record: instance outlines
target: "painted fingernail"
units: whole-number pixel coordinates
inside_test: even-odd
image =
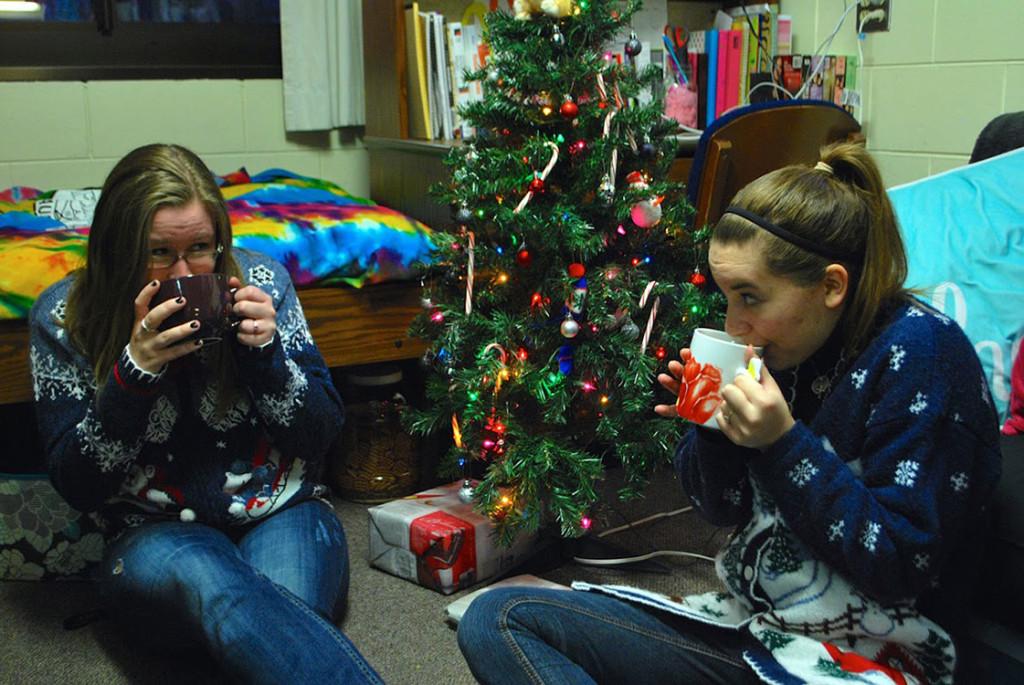
[[[199,347],[203,345],[203,340],[197,340],[193,343],[197,347]]]
[[[184,303],[184,299],[183,297],[179,297],[174,301],[179,304],[180,304]]]
[[[156,287],[159,285],[159,281],[157,280],[155,280],[150,283],[151,288],[152,287]]]
[[[197,321],[193,321],[190,323],[190,327],[194,329],[199,328],[201,322]]]

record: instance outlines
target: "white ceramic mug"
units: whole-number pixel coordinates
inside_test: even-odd
[[[747,373],[760,381],[760,357],[764,348],[754,347],[755,357],[748,365],[745,359],[747,345],[732,338],[723,331],[706,328],[698,328],[694,332],[690,345],[690,357],[685,363],[676,405],[677,413],[684,419],[709,428],[718,429],[715,414],[722,403],[721,388],[730,383],[739,373]]]

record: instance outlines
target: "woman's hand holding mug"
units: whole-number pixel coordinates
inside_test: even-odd
[[[723,332],[710,329],[696,329],[689,348],[680,349],[680,361],[670,361],[667,374],[658,374],[659,383],[678,398],[674,405],[659,404],[655,408],[656,413],[665,417],[678,416],[707,428],[718,429],[735,444],[753,448],[764,448],[774,443],[791,428],[794,422],[781,391],[760,359],[761,349],[734,340]]]
[[[276,312],[270,295],[261,289],[253,285],[241,287],[241,282],[235,277],[230,277],[229,282],[230,287],[234,289],[234,299],[233,312],[241,321],[237,329],[237,338],[240,343],[252,347],[261,347],[272,341],[276,332]]]
[[[716,416],[719,428],[734,444],[755,449],[763,449],[775,443],[789,431],[795,423],[783,394],[768,369],[761,365],[759,381],[748,373],[738,373],[732,382],[721,389],[722,403]],[[746,357],[748,363],[756,357],[752,346],[747,346]]]
[[[161,282],[154,280],[143,287],[134,302],[135,318],[132,335],[129,342],[129,353],[134,363],[144,371],[155,374],[159,373],[168,362],[194,352],[203,342],[198,340],[191,344],[177,344],[196,333],[200,322],[193,320],[165,330],[159,330],[166,319],[186,306],[185,297],[172,298],[150,307],[152,301],[159,289]]]

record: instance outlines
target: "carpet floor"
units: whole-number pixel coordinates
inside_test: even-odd
[[[108,619],[69,632],[61,627],[64,618],[96,607],[88,583],[79,582],[0,582],[0,682],[27,685],[61,683],[100,685],[225,682],[206,659],[183,660],[143,651],[127,641]],[[368,517],[365,505],[335,499],[335,507],[348,537],[352,573],[348,607],[339,624],[386,682],[398,684],[445,683],[474,683],[459,651],[454,630],[444,621],[444,606],[471,590],[446,596],[370,567],[368,560]],[[641,567],[595,567],[573,562],[573,555],[633,555],[668,549],[712,555],[725,539],[726,532],[708,525],[691,512],[661,518],[599,538],[602,532],[660,513],[686,507],[678,482],[668,472],[657,475],[643,499],[621,502],[616,498],[617,476],[613,469],[601,486],[602,497],[594,513],[595,525],[586,543],[554,544],[511,574],[528,572],[565,585],[575,580],[634,585],[671,593],[701,592],[718,587],[711,562],[679,555],[662,557]]]

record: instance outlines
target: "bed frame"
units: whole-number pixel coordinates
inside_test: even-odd
[[[410,359],[420,357],[426,349],[426,342],[408,337],[407,330],[412,320],[421,309],[421,285],[415,281],[379,284],[358,289],[343,287],[321,287],[301,288],[297,291],[314,339],[328,366],[335,367]],[[2,320],[0,324],[0,405],[34,401],[29,363],[28,320]]]

